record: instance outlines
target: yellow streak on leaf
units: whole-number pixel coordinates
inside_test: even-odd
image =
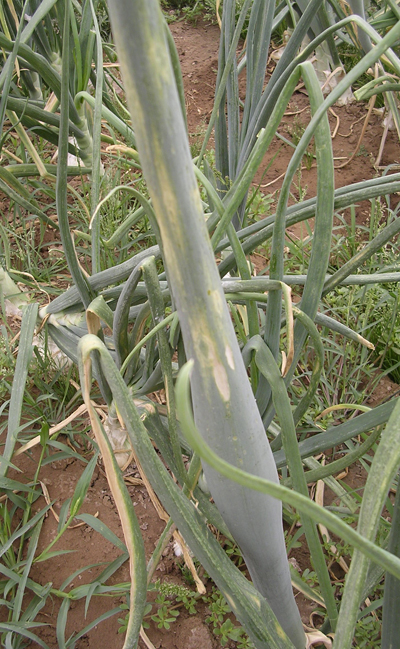
[[[228,377],[226,371],[224,367],[220,362],[215,362],[213,369],[213,373],[216,385],[219,392],[224,401],[228,402],[230,398],[230,391]]]
[[[233,370],[235,370],[235,366],[234,361],[232,349],[227,345],[226,345],[225,349],[225,353],[228,363],[229,367]]]

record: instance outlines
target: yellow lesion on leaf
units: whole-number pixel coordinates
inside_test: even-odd
[[[231,348],[229,345],[226,345],[225,349],[225,353],[229,367],[233,370],[235,370],[235,366],[232,349]]]
[[[217,389],[225,402],[229,401],[230,397],[230,390],[228,378],[227,373],[224,367],[221,362],[216,362],[213,367],[213,373]]]
[[[284,631],[278,622],[276,622],[276,634],[283,639],[287,639],[287,637]]]

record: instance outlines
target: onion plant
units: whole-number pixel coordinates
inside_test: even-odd
[[[18,62],[18,70],[22,67],[19,83],[17,78],[11,82],[11,88],[4,100],[5,107],[15,112],[23,122],[27,118],[29,127],[39,126],[38,117],[42,117],[42,134],[57,142],[57,134],[47,125],[46,112],[50,113],[51,118],[60,99],[61,84],[60,79],[64,44],[58,29],[54,29],[54,24],[63,25],[63,3],[50,0],[50,2],[34,2],[24,3],[14,2],[4,7],[3,14],[1,41],[6,60],[2,70],[2,86],[7,79],[7,72],[14,67],[14,57]],[[76,137],[83,161],[90,160],[91,138],[83,101],[74,102],[77,92],[86,91],[90,77],[95,35],[91,30],[92,20],[89,3],[85,3],[79,34],[75,15],[71,25],[75,43],[76,72],[71,80],[71,118],[76,130],[70,134]],[[30,101],[37,109],[36,124],[31,124],[29,107]],[[43,104],[48,98],[52,102],[52,106]],[[17,40],[17,28],[23,27]],[[7,52],[11,52],[15,55],[7,58]],[[73,61],[71,56],[68,63],[72,67]],[[54,97],[50,98],[48,93],[54,93]],[[71,35],[68,29],[68,41]]]
[[[389,402],[300,442],[303,421],[319,383],[325,353],[316,324],[323,324],[362,344],[369,344],[355,332],[318,312],[321,298],[343,283],[398,282],[398,274],[383,272],[370,278],[364,264],[400,231],[398,219],[388,222],[380,233],[333,275],[327,275],[334,212],[363,200],[400,191],[400,174],[394,174],[335,190],[331,141],[327,111],[363,72],[384,56],[399,74],[400,62],[390,47],[400,36],[398,23],[383,39],[358,16],[350,16],[326,28],[300,53],[300,47],[320,0],[310,0],[267,87],[263,87],[275,4],[264,0],[245,0],[236,21],[236,2],[224,1],[219,66],[214,107],[200,157],[192,161],[188,142],[182,80],[176,51],[156,0],[109,0],[109,8],[132,124],[119,130],[128,137],[125,152],[142,170],[147,192],[128,186],[138,206],[117,229],[111,243],[102,241],[99,232],[100,206],[107,206],[108,195],[99,202],[100,137],[93,142],[97,157],[91,200],[92,274],[84,274],[73,245],[68,210],[68,140],[76,109],[70,93],[75,79],[68,53],[72,2],[57,2],[65,58],[57,84],[60,109],[58,128],[57,216],[63,247],[74,285],[39,312],[53,340],[79,365],[84,396],[121,519],[130,556],[132,608],[125,647],[137,647],[148,579],[137,521],[105,431],[90,402],[92,371],[111,414],[127,437],[139,466],[189,546],[217,585],[258,649],[304,647],[308,643],[293,595],[283,533],[281,500],[298,510],[327,613],[324,628],[338,633],[333,646],[338,649],[350,647],[370,561],[399,579],[400,559],[374,543],[382,505],[400,462],[397,401]],[[247,194],[300,79],[307,88],[312,116],[290,162],[274,215],[249,227],[243,221]],[[309,499],[307,484],[322,479],[339,493],[348,511],[356,511],[356,502],[333,477],[339,465],[325,466],[312,456],[388,423],[367,481],[357,530]],[[325,100],[308,56],[322,42],[350,24],[367,33],[374,46]],[[338,609],[316,523],[321,522],[355,548],[356,561],[346,581],[343,606]],[[315,221],[311,260],[305,276],[287,276],[284,263],[285,228],[312,217]],[[140,217],[147,219],[158,244],[134,254],[126,261],[100,271],[99,256],[102,246],[116,246]],[[315,137],[318,184],[316,197],[288,207],[291,182],[311,139]],[[293,409],[288,392],[307,340],[315,352],[308,389]],[[241,548],[252,582],[230,562],[207,524],[233,538]],[[270,276],[251,277],[247,256],[271,238]],[[246,91],[242,115],[239,100],[237,47],[242,26],[247,18]],[[25,40],[24,31],[6,46],[33,68],[35,61],[25,43],[36,37],[33,28]],[[365,444],[339,460],[341,471],[373,446],[382,429],[365,436]],[[217,171],[207,162],[206,146],[215,127]],[[167,408],[159,410],[147,395],[164,386]],[[293,307],[289,284],[303,285],[301,302]],[[81,25],[91,22],[93,4],[84,2]],[[383,478],[386,449],[390,448],[390,467]],[[277,469],[285,469],[286,485],[280,485]],[[191,458],[188,471],[182,460],[182,451]],[[214,254],[223,252],[223,259],[217,267]],[[388,607],[387,625],[395,623]],[[203,470],[202,490],[196,483]],[[178,391],[173,390],[181,368]]]
[[[65,4],[69,4],[70,0],[13,0],[2,5],[0,16],[0,44],[3,60],[0,72],[0,125],[8,127],[0,142],[0,151],[5,147],[7,135],[15,130],[24,148],[25,164],[3,165],[0,170],[0,188],[16,203],[45,222],[52,223],[39,207],[25,181],[18,178],[38,176],[54,183],[57,169],[54,159],[43,160],[35,149],[35,137],[56,146],[59,140],[62,67],[69,67],[68,92],[69,115],[68,126],[69,176],[92,172],[95,186],[99,184],[98,178],[101,171],[99,163],[100,139],[114,145],[122,134],[125,142],[133,144],[134,139],[130,126],[118,116],[120,109],[112,99],[114,94],[112,73],[103,74],[103,46],[96,17],[97,0],[71,3],[68,23],[64,29]],[[108,122],[109,134],[101,134],[101,118]],[[108,49],[107,54],[114,55]]]
[[[250,339],[245,348],[252,370],[254,398],[249,386],[213,262],[184,134],[185,122],[172,64],[168,72],[160,65],[167,53],[161,18],[155,3],[139,8],[129,24],[127,7],[109,4],[141,161],[153,205],[168,284],[177,311],[186,356],[194,360],[191,396],[195,419],[202,438],[216,454],[237,467],[276,483],[275,467],[268,458],[269,450],[264,431],[277,411],[281,426],[281,438],[294,488],[306,497],[307,489],[294,430],[309,404],[309,393],[292,416],[285,386],[290,380],[306,336],[319,337],[312,328],[321,295],[334,287],[337,279],[326,280],[335,199],[332,158],[326,110],[370,63],[386,52],[395,35],[383,42],[373,33],[378,44],[324,103],[311,66],[306,65],[304,52],[288,65],[284,62],[282,75],[263,94],[260,81],[250,109],[251,86],[245,102],[243,123],[240,130],[237,96],[236,46],[241,24],[251,3],[245,4],[237,26],[229,32],[228,24],[232,24],[233,4],[228,2],[224,6],[223,37],[233,34],[231,41],[225,39],[225,56],[221,54],[214,115],[219,120],[216,141],[221,168],[232,181],[221,199],[211,178],[202,178],[212,210],[206,224],[216,248],[225,233],[233,254],[230,269],[237,268],[243,286],[229,297],[245,300]],[[260,330],[257,306],[262,300],[261,294],[250,294],[250,278],[240,237],[231,224],[246,194],[250,182],[267,149],[300,75],[306,83],[314,116],[291,161],[273,222],[271,271],[264,331]],[[268,602],[294,647],[305,644],[287,583],[282,578],[286,563],[283,553],[279,555],[278,536],[264,546],[259,539],[268,539],[267,526],[281,517],[273,500],[258,500],[245,484],[235,492],[228,469],[225,480],[205,462],[203,467],[211,494],[225,523],[242,550],[255,586]],[[314,247],[294,334],[292,362],[282,379],[278,361],[281,324],[282,263],[287,203],[291,180],[312,135],[317,141],[319,178],[318,195],[312,211],[316,218]],[[125,389],[102,347],[93,340],[92,345],[100,352],[101,364],[142,466],[147,468],[163,502],[179,525],[191,545],[221,589],[226,588],[221,573],[207,562],[203,550],[165,493],[146,454],[141,455],[137,432],[123,394]],[[312,516],[303,515],[303,523],[319,579],[332,629],[336,627],[336,607]],[[128,309],[145,265],[135,267],[117,302],[116,316]],[[271,19],[266,13],[260,21],[261,3],[253,2],[249,25],[268,27]],[[229,601],[259,647],[267,639],[256,636],[231,592]],[[338,627],[351,635],[356,617],[343,609]],[[367,430],[373,422],[369,415],[356,424],[357,430]],[[89,339],[83,339],[81,348],[84,359],[88,356]],[[252,80],[253,65],[248,53],[247,74]],[[120,368],[126,371],[129,344],[125,342],[125,361]],[[377,241],[364,253],[366,258],[381,243]],[[226,93],[228,110],[228,128],[224,126]],[[136,16],[140,15],[140,30],[134,31]],[[360,571],[356,582],[362,585],[365,572]],[[389,225],[382,238],[394,236]],[[390,473],[384,486],[387,490],[394,473]],[[354,268],[363,262],[357,258],[350,265]],[[154,84],[141,82],[144,77],[154,80]],[[291,323],[287,312],[288,340]],[[136,39],[127,40],[127,29]],[[281,528],[274,522],[274,534]],[[240,212],[235,227],[240,228]],[[314,367],[317,378],[320,365]]]

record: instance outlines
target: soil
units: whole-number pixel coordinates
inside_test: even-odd
[[[181,62],[184,82],[189,131],[193,142],[199,139],[207,124],[212,110],[218,58],[219,26],[199,22],[196,26],[177,21],[171,25]],[[114,560],[120,552],[86,524],[67,531],[53,549],[73,551],[32,566],[31,578],[43,585],[51,582],[56,589],[74,572],[89,565],[94,565],[73,579],[74,586],[92,581],[104,568],[104,563]],[[169,631],[159,630],[153,622],[146,633],[155,647],[165,649],[215,649],[221,645],[205,622],[207,612],[204,606],[200,606],[198,614],[192,617],[184,610]],[[346,106],[335,106],[329,117],[332,131],[339,125],[332,144],[338,167],[354,154],[366,115],[366,105],[353,103]],[[373,177],[377,172],[373,165],[379,150],[383,130],[381,116],[373,112],[359,152],[349,164],[336,170],[336,187]],[[47,488],[57,514],[64,500],[71,496],[85,464],[75,458],[47,463],[40,472],[40,478]],[[95,470],[92,481],[81,511],[98,516],[121,540],[123,536],[118,515],[101,464]],[[144,486],[128,486],[143,533],[147,557],[151,555],[164,526],[153,506]],[[69,610],[65,637],[78,632],[93,620],[122,603],[121,599],[93,596],[85,616],[85,600],[73,602]],[[279,188],[282,175],[286,170],[293,149],[275,138],[265,163],[265,169],[273,154],[280,152],[266,174],[262,168],[254,184],[260,183],[266,193],[274,194]],[[123,647],[123,634],[118,633],[120,613],[95,626],[75,644],[78,649],[104,647]],[[291,138],[295,129],[307,123],[309,116],[308,101],[301,87],[292,98],[281,126],[281,135]],[[51,649],[57,648],[56,623],[60,602],[57,598],[49,599],[37,619],[47,626],[35,630]],[[185,584],[171,543],[167,548],[154,577]],[[400,152],[397,134],[389,132],[382,159],[381,165],[400,163]],[[27,481],[33,477],[40,449],[36,448],[31,453],[19,457],[16,463]],[[38,550],[44,549],[55,536],[58,522],[50,511],[43,524]],[[316,185],[315,170],[304,167],[301,182],[309,197],[315,195]],[[372,397],[374,406],[398,389],[386,378],[378,387],[379,392]],[[297,598],[304,623],[310,626],[310,617],[316,605],[298,594]],[[129,582],[129,568],[126,562],[111,579],[111,583]],[[308,556],[300,549],[291,554],[302,569],[309,567]],[[365,477],[355,470],[349,478],[352,488],[358,488]],[[362,204],[357,207],[358,223],[364,222],[367,206]],[[38,509],[44,507],[44,500],[40,499],[34,504]],[[292,231],[295,236],[302,236],[301,227]],[[135,471],[135,466],[130,466],[127,473]],[[272,72],[273,64],[272,58],[268,70]],[[145,645],[141,639],[139,646],[144,649]]]

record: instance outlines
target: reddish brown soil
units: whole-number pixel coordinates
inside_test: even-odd
[[[204,130],[212,110],[216,76],[219,30],[217,26],[199,23],[196,27],[181,22],[170,25],[182,63],[189,128],[193,141],[200,131]],[[54,549],[74,551],[33,566],[30,576],[40,584],[52,583],[54,588],[58,588],[68,576],[78,569],[99,562],[109,562],[117,557],[119,551],[86,525],[66,532]],[[170,631],[160,630],[153,623],[147,633],[155,648],[167,649],[215,649],[221,645],[205,623],[206,612],[200,607],[198,616],[189,616],[184,610]],[[378,152],[382,133],[380,117],[373,113],[358,156],[345,167],[336,170],[336,185],[339,186],[375,176],[373,161]],[[56,512],[72,493],[83,468],[83,463],[75,459],[47,464],[40,472],[40,479],[47,487]],[[366,113],[365,105],[352,104],[345,107],[333,107],[340,122],[333,144],[338,165],[354,153]],[[121,526],[102,468],[97,467],[81,512],[96,514],[119,538],[123,538]],[[147,556],[151,554],[164,526],[154,509],[145,488],[136,486],[129,488],[142,529]],[[72,604],[68,616],[66,638],[77,632],[98,616],[121,603],[120,599],[93,596],[85,619],[85,601],[81,600]],[[92,630],[76,644],[77,649],[107,647],[117,649],[123,645],[123,636],[118,633],[119,624],[116,615]],[[285,172],[292,149],[276,139],[271,147],[265,167],[279,149],[279,153],[272,167],[262,179],[264,192],[272,193],[279,189],[281,175]],[[307,98],[301,90],[294,95],[281,126],[281,134],[291,138],[294,123],[306,124],[309,117]],[[37,619],[47,625],[40,630],[35,630],[51,649],[58,647],[55,628],[60,603],[58,599],[49,600]],[[156,572],[156,577],[184,583],[170,544]],[[38,550],[44,549],[56,534],[57,522],[50,512],[44,521]],[[390,132],[381,164],[398,163],[400,156],[397,136]],[[34,475],[38,453],[37,449],[29,456],[20,457],[17,463],[27,481]],[[315,170],[302,170],[302,185],[307,187],[307,196],[314,196],[316,187]],[[316,606],[298,594],[298,601],[305,623],[310,624],[310,615]],[[74,586],[91,581],[104,567],[90,568],[74,580]],[[126,563],[112,579],[113,583],[129,581],[129,569]],[[396,388],[385,380],[376,403],[392,393]],[[301,550],[293,553],[302,570],[308,566],[308,557]],[[365,206],[359,206],[358,217],[362,222]],[[355,476],[352,485],[355,489],[359,486],[360,476]],[[336,118],[330,114],[332,132],[336,124]],[[39,509],[45,505],[42,499],[35,504]],[[262,169],[256,181],[261,180]],[[297,230],[295,234],[301,237],[301,231]],[[140,641],[141,649],[146,646]],[[31,643],[32,648],[38,645]]]

